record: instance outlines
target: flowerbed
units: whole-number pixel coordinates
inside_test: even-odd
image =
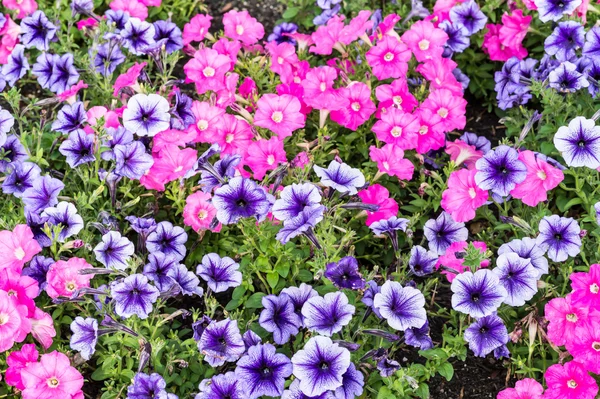
[[[370,4],[293,0],[272,33],[245,11],[228,10],[222,17],[224,31],[216,31],[198,4],[155,0],[46,2],[4,0],[0,22],[0,168],[3,197],[0,216],[0,397],[81,399],[86,398],[353,398],[444,397],[429,386],[454,379],[455,365],[485,357],[503,369],[503,388],[484,394],[502,399],[591,399],[597,397],[600,353],[600,268],[598,264],[600,136],[596,98],[600,85],[600,34],[594,5],[580,0],[539,0],[508,4],[444,1],[433,4],[385,5],[383,10],[368,10]],[[465,131],[467,110],[484,107],[500,116],[499,134]]]

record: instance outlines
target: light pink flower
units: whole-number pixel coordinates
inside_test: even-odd
[[[304,167],[310,163],[310,159],[308,153],[304,151],[302,151],[295,156],[291,163],[293,167],[303,169]]]
[[[240,12],[232,10],[225,14],[223,18],[224,32],[226,36],[232,39],[240,41],[246,45],[251,45],[258,42],[264,35],[264,28],[262,24],[258,22],[255,18],[251,17],[247,11],[242,11]]]
[[[594,399],[598,392],[598,387],[596,381],[589,375],[587,370],[579,363],[572,361],[564,364],[555,364],[549,367],[545,372],[545,376],[547,387],[543,397],[545,399]]]
[[[182,37],[184,46],[193,42],[202,42],[209,32],[211,24],[212,17],[209,15],[201,14],[197,14],[187,23],[184,26]]]
[[[340,40],[343,44],[348,45],[362,37],[366,37],[366,31],[371,30],[373,26],[373,22],[370,18],[372,13],[368,10],[361,10],[356,17],[354,17],[346,27],[342,31],[340,36]]]
[[[448,58],[435,58],[425,61],[424,63],[417,66],[416,71],[422,74],[430,83],[430,84],[433,89],[446,89],[451,91],[455,95],[462,96],[463,92],[462,85],[457,80],[452,72],[458,66],[455,62]]]
[[[429,109],[418,109],[415,113],[419,120],[419,127],[417,137],[417,145],[416,149],[419,154],[424,154],[432,150],[436,150],[444,146],[445,142],[445,136],[441,128],[441,119],[438,114],[433,114]]]
[[[301,103],[301,107],[300,111],[305,117],[312,111],[312,107],[308,106],[304,101],[304,89],[302,85],[292,81],[288,84],[283,84],[277,85],[276,90],[278,95],[283,95],[288,94],[293,96],[297,98]]]
[[[184,147],[188,144],[196,140],[197,134],[193,128],[186,131],[184,131],[173,129],[168,129],[164,131],[157,133],[153,138],[153,144],[152,151],[157,152],[161,150],[168,145],[172,145]]]
[[[367,215],[366,224],[368,226],[380,220],[386,220],[393,216],[397,216],[399,209],[398,203],[393,199],[389,197],[389,191],[384,187],[378,184],[373,184],[364,190],[358,191],[358,195],[362,202],[368,204],[374,204],[380,206],[378,210],[374,212],[366,211]]]
[[[438,115],[441,119],[441,123],[445,132],[449,132],[456,129],[463,129],[466,123],[466,109],[467,101],[461,96],[454,95],[450,90],[444,89],[432,91],[420,107],[423,108],[428,109],[433,113]]]
[[[25,263],[29,262],[35,255],[39,253],[42,249],[38,243],[34,238],[33,233],[28,225],[19,224],[11,231],[6,230],[0,231],[0,270],[9,269],[16,273],[20,274]]]
[[[209,193],[205,193],[201,191],[198,191],[187,197],[185,206],[183,212],[184,224],[191,227],[197,232],[209,229],[212,222],[216,215],[217,211],[211,202],[211,196]],[[220,231],[220,225],[212,231]]]
[[[113,86],[114,90],[113,92],[113,96],[118,97],[121,89],[125,87],[138,87],[138,79],[140,74],[143,69],[147,64],[145,61],[141,63],[136,63],[127,70],[127,72],[117,77]]]
[[[418,106],[418,102],[414,96],[410,93],[405,79],[395,79],[391,84],[381,85],[376,88],[376,97],[379,101],[376,117],[379,118],[391,108],[397,108],[409,113],[412,112],[415,107]]]
[[[372,161],[376,162],[379,170],[381,173],[385,173],[391,176],[395,176],[401,180],[410,180],[414,172],[414,165],[408,160],[403,158],[404,156],[404,151],[398,146],[391,144],[386,144],[380,149],[371,145],[369,154]]]
[[[214,143],[216,136],[216,126],[221,117],[225,114],[225,110],[221,108],[213,106],[206,102],[202,102],[194,101],[191,110],[197,122],[191,128],[197,132],[196,142]]]
[[[314,108],[321,110],[335,111],[343,108],[347,105],[345,99],[341,97],[338,90],[333,88],[334,83],[337,76],[337,72],[334,68],[327,66],[322,66],[311,69],[306,75],[306,78],[301,82],[304,89],[304,100],[306,104]]]
[[[367,62],[372,69],[375,76],[381,80],[391,78],[401,78],[405,77],[408,69],[408,62],[411,57],[411,53],[405,44],[395,37],[389,36],[385,36],[377,42],[377,45],[369,49],[365,55]]]
[[[295,83],[299,85],[305,79],[307,74],[310,70],[310,64],[305,60],[299,61],[292,65],[291,73],[284,73],[280,75],[280,80],[281,78],[282,83],[287,84]],[[284,70],[283,72],[288,72],[288,70]]]
[[[158,155],[153,154],[154,162],[150,170],[151,173],[156,173],[159,177],[163,184],[183,177],[192,169],[197,159],[197,151],[191,148],[180,149],[177,145],[167,144],[159,151]]]
[[[19,10],[18,15],[15,17],[18,19],[22,19],[36,11],[38,8],[38,3],[34,0],[3,0],[2,3],[5,7],[11,10]]]
[[[0,353],[8,350],[17,342],[22,342],[31,330],[31,324],[28,318],[28,311],[26,306],[18,304],[11,300],[8,294],[4,291],[0,289]]]
[[[160,0],[140,0],[140,2],[149,7],[151,6],[156,7],[160,7],[162,3],[162,1]]]
[[[223,87],[216,92],[217,98],[216,105],[221,108],[225,109],[235,103],[236,97],[235,98],[239,79],[239,75],[236,73],[228,73],[225,78],[225,83]]]
[[[508,388],[501,391],[497,394],[497,399],[542,399],[542,395],[544,390],[542,385],[534,379],[528,378],[522,379],[524,380],[517,381],[514,388]]]
[[[451,283],[457,275],[469,270],[469,266],[464,266],[464,257],[457,256],[459,254],[463,254],[469,245],[465,240],[461,242],[456,242],[450,245],[444,254],[440,256],[436,265],[436,269],[443,267],[441,274],[446,275],[447,280]],[[471,243],[483,254],[487,249],[485,242],[475,241]],[[489,260],[483,260],[477,268],[487,268],[490,264]]]
[[[396,108],[390,108],[387,113],[382,114],[382,119],[378,121],[373,125],[372,130],[376,135],[377,139],[388,144],[393,144],[404,150],[414,149],[417,144],[420,125],[418,117],[410,113],[408,113]]]
[[[570,276],[572,291],[572,303],[579,307],[585,307],[592,309],[600,310],[600,264],[592,264],[590,267],[588,272],[576,272],[571,274]]]
[[[504,13],[502,17],[502,23],[499,29],[499,40],[503,46],[514,49],[521,47],[532,19],[532,16],[524,16],[522,10],[515,10],[511,15]]]
[[[596,374],[600,373],[600,320],[596,317],[590,317],[586,322],[577,327],[573,339],[566,341],[566,348],[573,357],[573,360],[582,364],[586,370]]]
[[[253,137],[253,133],[249,124],[244,120],[229,114],[224,114],[223,117],[218,120],[216,127],[216,134],[214,143],[218,143],[221,148],[223,154],[236,154],[245,155]]]
[[[341,42],[342,32],[344,28],[343,16],[335,15],[327,21],[327,24],[319,26],[311,36],[314,45],[309,50],[309,52],[321,55],[331,55],[334,48],[341,53],[345,53],[344,47]]]
[[[402,40],[408,47],[416,57],[417,61],[423,62],[429,59],[441,58],[444,49],[444,45],[448,39],[448,35],[441,29],[436,28],[430,21],[418,21],[411,26],[411,28],[402,35]]]
[[[549,323],[547,329],[548,340],[553,344],[557,346],[563,346],[568,342],[572,342],[577,334],[576,331],[586,323],[588,319],[588,308],[577,304],[573,302],[573,296],[570,294],[563,298],[555,298],[551,300],[545,305],[544,316]]]
[[[218,53],[215,49],[203,48],[195,52],[194,57],[184,65],[184,71],[188,79],[196,84],[196,89],[200,95],[208,91],[218,91],[224,87],[225,74],[229,71],[231,63],[229,57]]]
[[[7,384],[21,390],[25,388],[22,381],[21,374],[23,370],[30,364],[37,362],[39,355],[34,344],[24,344],[19,351],[15,351],[9,354],[6,361],[7,361],[8,368],[5,375]]]
[[[475,181],[476,170],[462,169],[451,173],[448,180],[448,187],[442,194],[441,206],[445,211],[449,213],[456,222],[466,222],[471,220],[475,217],[476,209],[485,204],[489,195],[487,191],[479,188]]]
[[[136,0],[112,0],[109,6],[111,9],[116,11],[119,10],[126,12],[130,15],[130,17],[138,18],[143,21],[148,17],[148,9],[145,4]]]
[[[260,180],[264,177],[267,171],[276,169],[279,164],[287,162],[286,153],[284,149],[283,142],[279,137],[273,137],[269,139],[261,139],[250,144],[247,154],[244,159],[245,163],[252,169],[255,179]]]
[[[22,370],[22,380],[25,387],[22,393],[24,399],[74,399],[80,395],[84,380],[79,371],[70,365],[69,357],[57,351],[52,352],[41,356],[40,362],[31,363]]]
[[[282,95],[268,94],[264,94],[257,103],[257,110],[254,117],[254,125],[268,129],[278,135],[280,139],[291,136],[294,131],[304,128],[305,124],[305,117],[301,112],[301,104],[297,97],[287,94]]]
[[[476,147],[468,144],[460,139],[456,139],[454,142],[446,141],[446,145],[445,152],[450,155],[450,159],[455,162],[456,166],[459,166],[463,164],[469,169],[474,169],[476,161],[483,156],[483,152],[476,149]]]
[[[295,40],[298,46],[298,51],[302,53],[305,49],[314,44],[311,35],[304,34],[296,32],[297,33],[286,33],[283,35],[290,37]]]
[[[371,98],[371,90],[365,83],[359,82],[351,82],[349,86],[340,91],[341,95],[345,98],[348,105],[345,109],[337,110],[331,112],[331,119],[341,125],[353,131],[365,122],[369,120],[371,116],[375,111],[375,106]]]
[[[52,316],[38,308],[36,308],[32,318],[30,318],[31,326],[31,333],[34,338],[41,344],[44,349],[48,349],[52,345],[53,339],[56,335],[56,331],[54,327]]]
[[[93,268],[84,258],[72,257],[67,261],[59,260],[49,268],[47,275],[47,280],[46,293],[52,298],[57,298],[61,296],[70,298],[75,291],[82,288],[86,288],[90,286],[90,281],[94,276],[90,274],[83,275],[78,273],[80,270]]]
[[[231,41],[224,37],[222,37],[217,41],[213,44],[212,49],[217,51],[220,54],[228,57],[230,61],[230,70],[233,70],[235,65],[237,61],[237,56],[242,47],[242,43],[236,40]]]
[[[488,31],[484,36],[482,47],[485,52],[489,54],[491,61],[506,61],[514,56],[521,60],[526,57],[528,53],[526,49],[520,44],[513,47],[508,47],[502,43],[499,37],[501,25],[487,24],[486,27]]]
[[[523,151],[519,153],[519,158],[525,165],[527,169],[527,175],[524,181],[518,184],[510,193],[514,198],[520,199],[527,205],[534,207],[539,203],[547,200],[547,192],[557,187],[564,178],[563,172],[541,159],[538,159],[535,153],[531,151]]]
[[[270,69],[279,75],[286,76],[291,75],[295,65],[298,63],[298,59],[295,48],[292,44],[286,42],[278,44],[277,42],[273,41],[268,43],[265,47],[271,58],[271,62]]]

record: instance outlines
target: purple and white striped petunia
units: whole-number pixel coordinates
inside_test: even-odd
[[[516,253],[519,257],[530,260],[531,263],[538,273],[538,280],[543,275],[548,273],[548,260],[544,257],[545,250],[538,246],[535,239],[527,237],[520,239],[515,239],[502,245],[498,250],[498,255],[509,253]]]
[[[344,163],[340,163],[334,160],[329,165],[327,169],[321,167],[316,165],[313,168],[316,174],[321,180],[321,184],[332,189],[334,189],[342,193],[346,193],[353,195],[357,193],[357,189],[363,187],[365,184],[365,177],[359,169],[355,169]]]
[[[577,167],[587,167],[593,169],[600,167],[600,126],[596,126],[594,119],[587,119],[581,116],[575,118],[569,122],[569,125],[560,127],[554,137],[553,141],[556,148],[560,152],[568,166]]]
[[[140,136],[148,136],[152,137],[158,133],[168,129],[170,125],[169,103],[165,98],[157,94],[136,94],[129,99],[127,103],[127,107],[123,112],[123,126],[128,130]]]
[[[238,378],[234,372],[231,371],[224,374],[214,375],[211,379],[203,380],[199,386],[200,392],[196,395],[194,399],[221,399],[225,398],[234,399],[247,399],[243,387],[243,382]]]
[[[153,157],[147,153],[144,144],[138,141],[135,141],[126,145],[116,145],[113,150],[116,162],[115,170],[116,174],[132,179],[139,179],[150,169],[153,164]]]
[[[498,277],[491,270],[485,269],[480,269],[473,274],[472,272],[464,272],[456,276],[452,282],[451,289],[453,293],[452,300],[452,307],[456,310],[476,318],[485,317],[495,312],[505,299],[507,295],[506,289],[501,285]]]
[[[293,303],[289,296],[283,293],[278,296],[274,295],[268,295],[262,298],[262,304],[264,308],[261,312],[259,319],[260,326],[269,332],[273,333],[274,342],[279,345],[283,345],[289,341],[291,337],[297,335],[302,324],[302,321],[299,315],[295,313]]]
[[[233,177],[227,184],[216,189],[212,201],[213,204],[217,210],[217,219],[224,224],[236,224],[241,218],[255,217],[258,221],[262,221],[268,213],[271,203],[267,192],[252,180],[241,177]]]
[[[496,266],[492,271],[498,276],[500,283],[508,293],[503,303],[513,306],[522,306],[534,296],[537,292],[537,286],[538,272],[533,266],[529,260],[520,257],[514,253],[507,253],[499,256],[496,262]]]
[[[417,289],[409,286],[403,287],[400,283],[393,281],[386,281],[381,288],[381,291],[374,296],[373,305],[393,329],[404,331],[409,328],[421,328],[427,321],[425,306],[425,299],[422,293]]]
[[[126,237],[123,237],[118,231],[110,231],[102,236],[102,241],[94,249],[96,260],[109,269],[124,270],[128,267],[127,260],[134,254],[135,250],[133,243]]]
[[[329,263],[327,264],[324,276],[330,280],[337,288],[357,290],[363,289],[365,285],[365,281],[359,271],[358,261],[353,256],[346,256],[337,262]]]
[[[504,197],[509,195],[510,191],[514,189],[516,185],[524,181],[527,175],[527,170],[525,164],[518,159],[519,153],[513,148],[505,145],[501,145],[496,148],[488,152],[481,158],[477,160],[476,165],[477,172],[475,175],[475,181],[478,187],[483,190],[491,190],[493,194]]]
[[[466,241],[468,237],[468,231],[464,223],[455,222],[449,213],[443,212],[435,219],[431,219],[427,221],[424,227],[424,234],[428,241],[430,250],[437,255],[443,255],[448,247],[453,243],[456,242]]]
[[[502,319],[495,314],[491,314],[478,320],[472,324],[465,330],[464,337],[465,341],[469,343],[469,347],[477,357],[485,357],[490,353],[506,344],[509,339],[509,335]]]
[[[574,257],[580,253],[582,243],[580,235],[581,229],[577,222],[572,218],[566,218],[555,215],[545,217],[540,221],[539,228],[539,234],[536,240],[537,245],[547,252],[548,257],[555,262],[563,262],[569,257]]]
[[[303,209],[308,206],[319,205],[322,198],[317,187],[311,183],[305,183],[301,184],[293,184],[284,188],[280,194],[280,198],[275,201],[272,210],[273,216],[280,221],[286,221],[295,217],[302,212]]]
[[[73,334],[70,339],[70,345],[71,349],[80,352],[81,357],[85,360],[89,360],[94,352],[98,338],[98,323],[96,319],[88,318],[76,317],[74,321],[71,323],[70,328]]]
[[[217,367],[222,365],[226,362],[235,362],[245,353],[245,346],[237,324],[236,320],[225,319],[218,322],[213,321],[204,331],[197,345],[200,353],[204,355],[204,359],[213,367]]]
[[[60,232],[56,238],[57,242],[63,242],[68,238],[77,234],[83,229],[84,225],[83,219],[77,212],[77,210],[74,204],[62,201],[53,207],[46,207],[40,216],[52,227],[59,227],[61,228]]]
[[[242,357],[237,363],[235,371],[236,375],[243,383],[247,399],[256,399],[262,396],[275,397],[280,397],[284,390],[286,378],[292,374],[292,364],[289,358],[283,354],[276,352],[275,346],[268,344],[259,344],[249,348],[247,354]]]
[[[71,168],[75,168],[83,164],[92,162],[96,160],[94,148],[95,145],[94,140],[95,136],[92,134],[88,134],[83,130],[79,129],[70,133],[67,140],[62,143],[59,148],[59,152],[66,157],[66,161]]]
[[[211,253],[203,256],[201,264],[197,266],[196,274],[198,275],[207,282],[209,288],[214,292],[223,292],[230,288],[239,286],[242,281],[242,274],[239,270],[239,264],[229,257],[225,257],[221,258],[217,253]]]
[[[183,228],[178,226],[173,226],[173,224],[167,221],[162,221],[156,225],[156,228],[148,236],[146,242],[146,247],[149,252],[162,252],[169,255],[174,255],[180,260],[184,258],[186,253],[185,243],[187,242],[188,237]]]
[[[159,296],[159,290],[150,284],[147,277],[141,274],[133,274],[119,281],[113,283],[111,287],[111,296],[115,304],[115,311],[120,317],[127,318],[136,315],[141,319],[146,319],[152,310],[154,304],[157,300]]]
[[[302,314],[304,318],[305,327],[310,330],[322,335],[331,336],[339,331],[350,322],[355,311],[355,307],[349,304],[347,296],[343,292],[339,292],[326,293],[324,297],[316,296],[308,299],[302,308]]]

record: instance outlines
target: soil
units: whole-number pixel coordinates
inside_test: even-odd
[[[265,29],[265,39],[271,32],[284,11],[284,5],[276,0],[231,0],[208,0],[204,3],[209,7],[211,17],[213,16],[212,26],[217,29],[223,29],[222,16],[228,11],[234,9],[238,11],[246,10],[252,16],[262,23]]]

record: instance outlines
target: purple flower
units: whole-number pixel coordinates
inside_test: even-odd
[[[550,72],[548,77],[549,81],[549,86],[563,93],[572,93],[589,86],[589,83],[584,75],[577,71],[576,65],[569,62],[563,62],[556,68]]]
[[[418,289],[407,286],[403,288],[400,283],[392,281],[386,281],[381,288],[381,292],[376,294],[373,300],[373,305],[380,313],[383,318],[387,320],[388,324],[393,328],[397,330],[404,331],[409,328],[415,327],[420,328],[426,323],[425,299],[422,293]]]
[[[418,245],[412,247],[409,262],[409,266],[412,272],[417,276],[421,277],[431,273],[435,270],[435,266],[438,260],[438,257],[436,253],[429,251],[422,247]]]
[[[45,51],[49,50],[49,43],[56,39],[57,27],[49,21],[45,14],[42,11],[38,10],[26,17],[22,20],[20,25],[21,31],[21,42],[26,48],[30,48],[34,47],[41,51]]]
[[[363,289],[365,285],[365,281],[359,271],[359,267],[356,258],[348,256],[341,259],[337,262],[327,264],[325,273],[324,274],[337,288],[344,289],[342,288],[356,290]]]
[[[319,395],[315,396],[309,396],[304,394],[300,389],[300,379],[294,379],[287,390],[284,391],[280,399],[332,399],[332,392],[325,392]]]
[[[363,391],[364,383],[364,377],[362,373],[358,370],[357,370],[355,364],[351,362],[348,368],[342,377],[343,382],[341,387],[339,387],[334,391],[333,395],[335,399],[353,399],[362,395]]]
[[[195,123],[195,118],[191,110],[191,108],[193,101],[190,97],[184,94],[179,91],[175,91],[175,95],[174,97],[175,103],[171,111],[172,116],[170,122],[171,129],[185,130],[190,126]]]
[[[192,324],[193,336],[194,341],[199,341],[203,333],[208,326],[212,323],[212,319],[209,317],[203,314],[202,318]]]
[[[484,357],[496,349],[501,347],[507,343],[509,339],[507,330],[502,319],[495,314],[491,314],[478,320],[472,324],[465,330],[464,337],[465,341],[469,343],[469,347],[477,357]]]
[[[331,336],[335,333],[341,331],[343,327],[349,324],[355,311],[355,307],[349,304],[348,297],[342,292],[338,291],[327,294],[323,297],[318,296],[312,297],[306,301],[302,308],[302,314],[304,317],[304,323],[307,329],[322,335]]]
[[[126,57],[125,57],[116,41],[109,41],[98,46],[97,50],[94,55],[90,49],[90,58],[92,58],[92,65],[96,71],[104,76],[107,76],[111,74],[116,70],[117,66],[121,64],[125,61]],[[108,10],[106,14],[108,17]]]
[[[362,302],[367,306],[375,313],[377,317],[382,318],[382,317],[378,309],[374,307],[374,299],[375,295],[381,292],[381,287],[373,280],[369,280],[366,284],[366,288],[363,294]]]
[[[143,55],[145,48],[155,43],[154,37],[155,33],[155,28],[150,22],[142,21],[138,18],[133,17],[128,19],[123,28],[119,33],[123,41],[124,47],[128,49],[132,53],[136,55]]]
[[[235,371],[236,376],[244,383],[244,391],[249,399],[255,399],[263,396],[276,397],[282,395],[285,385],[285,379],[292,374],[292,364],[289,358],[283,354],[276,353],[276,348],[270,344],[259,344],[248,349],[248,353],[241,358],[237,363]]]
[[[183,46],[182,33],[175,23],[168,21],[160,20],[153,23],[154,29],[155,31],[154,36],[154,40],[157,42],[161,40],[166,40],[165,47],[167,54],[170,54],[176,51],[181,49]]]
[[[554,137],[554,144],[558,151],[560,151],[567,165],[574,167],[587,167],[593,169],[600,167],[600,126],[597,127],[594,120],[579,116],[570,121],[568,127],[564,126],[560,127]]]
[[[302,325],[304,325],[304,318],[302,314],[302,308],[306,302],[313,297],[318,296],[318,294],[309,284],[301,283],[299,287],[290,287],[284,288],[281,292],[282,294],[286,294],[290,299],[294,307],[294,311],[300,318],[302,322]]]
[[[397,361],[390,359],[386,356],[382,358],[377,362],[377,369],[380,371],[380,375],[385,378],[385,377],[389,377],[393,375],[400,369],[400,365]]]
[[[23,269],[22,275],[28,276],[32,278],[38,282],[40,292],[45,289],[47,284],[46,280],[46,276],[49,269],[55,262],[53,258],[47,258],[43,256],[35,256],[30,262],[28,266]]]
[[[71,349],[80,352],[81,357],[85,360],[89,360],[95,351],[95,347],[98,339],[98,323],[96,319],[92,318],[88,318],[76,317],[74,321],[71,323],[70,328],[73,334],[70,339],[70,345]]]
[[[51,91],[58,94],[62,93],[78,82],[80,76],[74,65],[73,55],[69,53],[59,56],[55,56],[54,59],[52,74],[49,83]]]
[[[262,298],[262,304],[264,308],[261,312],[259,319],[260,326],[269,332],[273,333],[274,342],[279,345],[283,345],[289,341],[291,337],[297,335],[302,324],[302,320],[294,311],[294,306],[290,298],[285,293],[278,296],[274,295],[268,295]]]
[[[210,380],[206,380],[202,381],[199,387],[200,391],[195,397],[195,399],[222,399],[226,398],[233,399],[246,399],[247,397],[240,380],[234,372],[226,372],[228,373],[213,376]]]
[[[475,176],[476,183],[481,190],[491,190],[496,194],[502,196],[508,196],[511,190],[515,188],[516,184],[523,182],[527,174],[527,170],[524,163],[518,159],[518,153],[514,148],[504,145],[500,145],[495,149],[488,152],[476,162],[476,166],[477,172]]]
[[[325,209],[325,207],[321,205],[314,205],[312,206],[306,207],[295,217],[287,220],[284,224],[283,228],[281,228],[276,237],[282,244],[285,244],[298,235],[303,234],[318,248],[321,248],[312,229],[322,220]]]
[[[166,383],[162,376],[156,373],[150,375],[140,372],[138,372],[134,377],[132,385],[128,386],[127,391],[127,399],[146,399],[150,398],[163,399],[171,399],[172,397],[166,392]]]
[[[226,319],[218,322],[212,322],[204,331],[198,344],[198,348],[201,354],[205,356],[205,360],[213,367],[217,367],[222,365],[226,362],[236,362],[245,351],[245,346],[237,324],[236,320]]]
[[[347,193],[353,195],[357,193],[357,188],[362,188],[365,184],[365,177],[359,169],[352,168],[348,165],[344,163],[340,163],[334,160],[329,165],[327,169],[314,165],[313,169],[318,177],[321,179],[321,183],[325,186],[343,193]]]
[[[65,104],[57,114],[57,119],[52,124],[52,131],[58,131],[64,134],[68,134],[72,132],[83,128],[83,124],[87,121],[87,115],[82,102],[78,101],[73,104]]]
[[[591,83],[588,87],[588,91],[593,98],[597,98],[598,94],[600,91],[600,61],[596,58],[594,58],[591,63],[590,66],[586,69],[585,73],[587,80]]]
[[[83,164],[92,162],[96,160],[94,148],[94,134],[88,134],[83,130],[77,130],[70,133],[67,140],[62,143],[59,148],[59,152],[66,157],[66,161],[71,168],[75,168]]]
[[[246,349],[246,351],[251,347],[259,344],[262,343],[262,339],[255,333],[251,330],[247,330],[242,336]]]
[[[555,215],[545,217],[540,221],[539,228],[539,234],[536,240],[537,245],[543,250],[547,252],[548,257],[555,262],[563,262],[569,257],[574,257],[579,254],[582,245],[580,235],[581,230],[577,222],[572,218],[566,218]]]
[[[121,145],[125,146],[135,141],[134,140],[133,133],[121,126],[117,128],[105,128],[106,133],[108,139],[102,142],[102,147],[100,147],[104,149],[108,148],[108,150],[101,152],[101,158],[107,161],[111,160],[115,160],[115,156],[114,149],[117,145]]]
[[[446,57],[450,57],[454,53],[462,53],[465,49],[469,47],[470,41],[468,29],[464,25],[453,23],[448,20],[443,20],[438,27],[445,31],[448,36],[448,40],[445,44],[443,56]]]
[[[241,218],[254,217],[261,222],[266,216],[269,210],[271,203],[264,189],[252,180],[241,177],[234,177],[226,185],[222,186],[215,190],[212,202],[217,210],[217,219],[224,224],[236,224]]]
[[[34,238],[42,247],[48,247],[52,245],[52,241],[50,237],[46,234],[44,230],[47,218],[39,216],[39,213],[34,213],[25,211],[26,222],[33,232]],[[45,275],[44,280],[45,282]],[[54,263],[54,261],[51,262]]]
[[[375,235],[379,235],[386,234],[390,239],[393,247],[396,252],[398,251],[398,244],[397,231],[399,230],[406,231],[409,221],[403,218],[399,218],[393,215],[390,219],[384,219],[377,221],[373,223],[369,226]]]
[[[162,251],[148,254],[148,264],[145,265],[143,269],[143,274],[153,281],[156,287],[162,292],[167,291],[174,283],[173,279],[169,276],[169,272],[179,265],[179,259],[173,255],[165,255]]]
[[[553,21],[557,21],[561,19],[565,14],[572,14],[575,9],[580,6],[583,0],[533,0],[536,6],[539,14],[539,19],[543,22]]]
[[[38,82],[42,88],[46,89],[50,89],[50,83],[52,78],[52,74],[54,70],[55,61],[58,57],[58,55],[48,53],[44,52],[38,56],[36,62],[32,68],[32,74],[36,76]]]
[[[214,292],[223,292],[230,288],[239,286],[242,281],[242,275],[239,269],[239,264],[232,259],[228,257],[221,258],[217,253],[211,253],[203,256],[201,264],[197,266],[196,274],[206,281],[209,288]]]
[[[34,213],[38,214],[46,208],[56,205],[58,202],[58,196],[64,187],[64,184],[59,180],[46,175],[39,178],[34,181],[32,186],[23,192],[22,200],[25,205],[25,213]]]
[[[334,390],[342,386],[344,374],[350,366],[350,353],[347,349],[340,347],[337,343],[333,343],[330,338],[319,336],[311,338],[305,345],[303,349],[296,352],[291,360],[293,365],[293,374],[300,381],[299,388],[303,394],[311,397],[319,395],[331,390]]]
[[[545,251],[537,245],[536,240],[528,237],[521,239],[515,239],[502,245],[498,250],[498,255],[513,253],[517,254],[521,258],[529,260],[537,272],[537,279],[541,278],[541,276],[548,273],[548,260],[544,257]]]
[[[115,172],[119,175],[127,177],[131,179],[139,179],[150,169],[154,162],[152,156],[146,153],[146,147],[139,141],[135,141],[126,145],[116,145],[114,148],[114,152],[116,161]]]
[[[168,129],[170,120],[169,111],[169,103],[165,98],[157,94],[136,94],[128,100],[127,107],[123,113],[123,126],[127,129],[135,133],[139,136],[153,136],[160,132]]]
[[[5,16],[5,15],[0,13],[0,29],[1,31],[4,27],[7,20]]]
[[[24,147],[19,140],[19,137],[15,135],[10,135],[6,137],[6,141],[0,146],[0,151],[2,151],[4,155],[4,159],[0,159],[0,172],[4,173],[8,171],[9,166],[26,161],[29,157],[27,152]]]
[[[12,194],[18,198],[22,197],[23,192],[28,188],[32,187],[35,180],[40,177],[41,169],[36,164],[29,162],[17,162],[8,166],[7,171],[8,173],[2,185],[2,190],[4,194]]]
[[[598,59],[596,57],[600,56],[600,27],[595,26],[591,28],[585,35],[585,42],[583,45],[583,56],[587,57],[590,59]]]
[[[451,8],[449,16],[453,24],[464,26],[467,30],[469,36],[473,35],[485,27],[488,18],[485,15],[480,9],[477,3],[472,0],[456,5]]]
[[[449,214],[443,211],[435,220],[431,219],[427,221],[424,227],[424,234],[428,241],[429,247],[431,251],[439,255],[444,254],[447,248],[454,242],[466,241],[468,237],[468,231],[463,222],[461,223],[455,222]]]
[[[7,136],[14,124],[14,118],[10,112],[0,107],[0,147],[6,142]]]
[[[83,229],[84,225],[83,219],[77,212],[77,210],[74,204],[62,201],[58,203],[55,207],[46,207],[40,216],[45,219],[48,224],[54,227],[60,227],[60,232],[57,238],[57,242],[63,242],[68,238],[77,234]]]
[[[297,32],[298,27],[295,23],[289,22],[284,22],[275,26],[272,33],[268,36],[267,41],[269,42],[274,41],[279,44],[287,42],[295,45],[296,41],[287,34],[292,34]]]
[[[294,184],[287,186],[281,191],[279,199],[275,201],[272,210],[273,216],[280,221],[287,221],[287,220],[295,217],[302,212],[304,208],[308,206],[319,205],[322,198],[316,186],[311,183],[304,183],[302,184]]]
[[[585,32],[583,26],[579,23],[575,21],[567,21],[558,23],[558,24],[551,35],[544,40],[545,53],[552,55],[554,55],[558,61],[567,61],[576,55],[576,50],[584,45]]]
[[[404,334],[405,342],[409,345],[416,347],[422,350],[427,350],[433,348],[433,343],[431,338],[429,334],[430,330],[428,320],[422,327],[418,328],[410,328],[405,330]]]
[[[115,311],[120,317],[127,318],[136,315],[141,319],[146,319],[153,308],[153,304],[158,299],[159,293],[158,289],[149,284],[147,277],[141,274],[134,274],[112,284],[111,289],[111,296],[115,303]]]
[[[120,10],[112,10],[110,9],[105,12],[105,14],[107,21],[115,26],[115,30],[117,33],[124,28],[126,24],[130,17],[130,13]]]
[[[226,155],[221,159],[215,163],[213,167],[217,175],[221,178],[232,178],[235,174],[237,165],[241,162],[241,156],[236,154],[237,155]],[[207,170],[203,170],[201,173],[201,179],[199,183],[201,186],[203,192],[210,193],[215,188],[221,185],[221,183],[217,177]]]
[[[0,75],[3,75],[3,77],[6,81],[12,87],[18,80],[24,76],[29,69],[29,64],[27,59],[24,54],[24,46],[18,43],[14,48],[8,58],[7,62],[2,66]]]
[[[456,276],[452,282],[451,289],[453,293],[452,300],[452,307],[456,310],[476,318],[484,317],[489,315],[496,311],[507,295],[505,288],[501,285],[498,277],[491,270],[485,269],[480,269],[474,273],[468,272],[464,272]]]
[[[495,90],[497,93],[497,98],[499,99],[512,93],[521,86],[520,77],[521,79],[520,64],[520,60],[516,57],[513,56],[505,62],[500,71],[495,72],[494,76],[495,84]]]
[[[173,255],[180,260],[184,258],[186,253],[185,243],[187,242],[188,237],[183,228],[176,226],[166,220],[162,222],[158,223],[154,231],[149,234],[146,241],[146,247],[149,252],[162,252],[168,255]]]
[[[93,0],[72,0],[71,4],[72,16],[74,17],[79,14],[85,15],[89,15],[93,12],[94,6]]]
[[[179,286],[180,292],[184,295],[190,296],[197,295],[202,296],[203,290],[199,285],[200,281],[193,272],[188,270],[186,266],[182,264],[177,264],[167,272],[167,276],[171,278]]]
[[[134,254],[135,250],[133,243],[126,237],[121,236],[120,232],[114,231],[110,231],[102,236],[102,242],[97,245],[94,249],[96,260],[108,268],[119,270],[124,270],[128,267],[127,260]]]
[[[534,296],[537,292],[537,279],[538,273],[529,260],[520,257],[514,253],[507,253],[499,256],[496,262],[496,267],[492,270],[498,277],[501,284],[507,292],[507,296],[503,302],[511,306],[522,306]]]

